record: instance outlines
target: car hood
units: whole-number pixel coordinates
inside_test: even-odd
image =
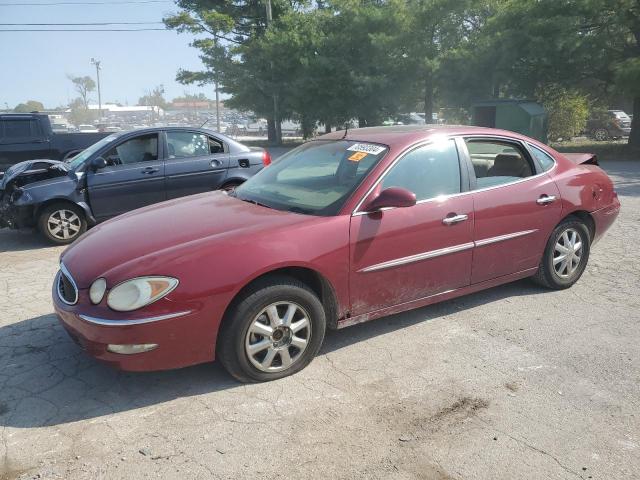
[[[51,175],[52,178],[59,176],[61,170],[66,174],[68,171],[67,165],[63,162],[55,160],[43,159],[34,159],[15,164],[8,168],[0,178],[0,190],[5,190],[7,185],[16,178],[21,177],[25,177],[32,175],[34,179],[42,180],[42,175],[52,171],[57,173]],[[29,183],[27,180],[25,183]]]
[[[217,191],[167,201],[127,213],[97,226],[87,232],[63,253],[61,260],[70,271],[79,287],[86,288],[96,279],[104,275],[110,282],[141,275],[170,275],[170,266],[199,254],[201,248],[215,243],[214,252],[224,255],[225,244],[259,242],[262,235],[268,235],[265,230],[277,231],[298,224],[317,221],[318,217],[280,211],[242,201],[223,192]]]

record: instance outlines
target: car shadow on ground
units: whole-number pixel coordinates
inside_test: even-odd
[[[21,428],[33,428],[62,424],[158,404],[178,398],[216,392],[242,386],[225,372],[219,364],[212,363],[171,371],[143,373],[121,372],[90,358],[69,338],[52,314],[37,317],[0,328],[0,425]],[[445,302],[328,333],[320,356],[378,336],[387,334],[418,323],[430,320],[488,303],[496,302],[516,296],[541,294],[546,291],[527,281],[513,283]]]
[[[0,228],[0,253],[5,252],[33,250],[45,248],[54,247],[56,246],[48,242],[36,231],[32,229],[17,230],[6,228]]]

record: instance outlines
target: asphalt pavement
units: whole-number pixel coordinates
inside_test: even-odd
[[[254,385],[238,384],[216,363],[174,371],[136,374],[118,372],[89,358],[69,339],[52,314],[50,289],[62,248],[48,246],[33,233],[0,230],[0,479],[26,478],[59,479],[233,479],[266,478],[332,479],[640,479],[640,162],[605,162],[604,167],[615,180],[622,204],[621,216],[605,238],[593,248],[589,265],[582,279],[571,290],[549,292],[525,280],[443,303],[329,333],[320,355],[302,373],[276,382]]]

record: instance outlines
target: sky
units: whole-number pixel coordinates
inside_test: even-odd
[[[213,88],[181,85],[174,80],[179,68],[198,70],[202,67],[197,50],[188,45],[194,38],[189,34],[179,34],[173,31],[107,32],[11,32],[1,30],[37,28],[163,28],[159,24],[92,27],[74,26],[62,27],[12,26],[0,25],[0,110],[30,100],[40,101],[48,108],[64,105],[77,96],[68,77],[88,75],[95,79],[96,70],[89,60],[93,57],[101,61],[102,67],[100,78],[103,103],[118,101],[123,104],[135,105],[140,97],[161,83],[165,89],[165,96],[168,100],[186,93],[204,93],[213,98]],[[100,22],[160,22],[163,17],[178,10],[173,1],[109,0],[0,0],[0,23],[77,23]],[[97,91],[91,97],[97,104]],[[26,5],[35,3],[56,5]]]

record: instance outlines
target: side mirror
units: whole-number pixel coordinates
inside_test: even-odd
[[[382,191],[370,201],[364,204],[363,211],[371,212],[380,210],[384,208],[397,207],[395,208],[409,207],[416,204],[416,195],[408,190],[400,187],[391,187]]]
[[[107,161],[102,157],[97,157],[93,159],[92,159],[90,164],[91,170],[95,172],[96,171],[105,168],[107,165]]]

